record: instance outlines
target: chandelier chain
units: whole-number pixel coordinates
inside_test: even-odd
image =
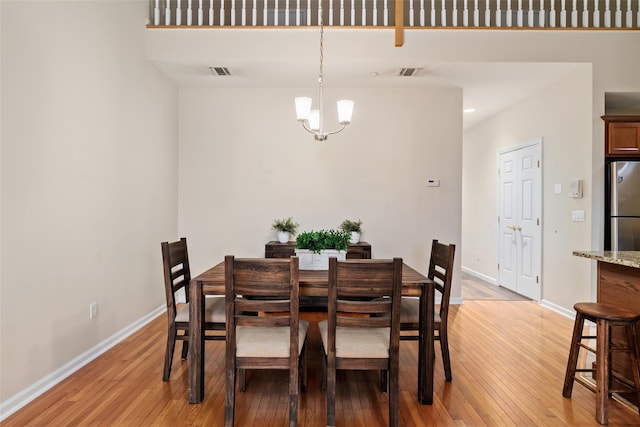
[[[319,82],[322,87],[323,84],[323,41],[324,37],[323,18],[323,12],[322,7],[320,4],[319,14],[320,36],[320,65],[319,78]]]

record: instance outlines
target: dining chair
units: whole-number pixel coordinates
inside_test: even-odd
[[[329,261],[328,304],[328,318],[318,323],[323,347],[322,370],[322,387],[327,393],[327,426],[336,426],[336,370],[379,370],[385,372],[388,377],[389,426],[397,426],[399,421],[399,348],[400,310],[402,279],[402,259],[398,258],[391,260],[352,260],[340,261],[332,257]]]
[[[225,426],[230,427],[234,425],[237,372],[243,373],[247,369],[281,369],[289,371],[289,426],[297,426],[298,414],[298,398],[300,389],[306,390],[306,337],[309,325],[307,321],[299,320],[299,261],[296,256],[288,259],[274,258],[236,258],[232,256],[225,256],[225,295],[226,317],[226,377]],[[244,375],[241,375],[241,392],[244,387]]]
[[[181,359],[186,359],[188,353],[189,311],[189,286],[191,277],[186,238],[182,238],[178,241],[161,243],[163,263],[168,325],[168,330],[163,377],[163,381],[169,381],[176,340],[183,341]],[[218,297],[206,297],[205,302],[205,309],[204,320],[205,340],[225,340],[225,323],[224,296]],[[184,288],[186,304],[182,304],[178,307],[176,303],[176,292]],[[207,331],[216,331],[207,335]]]
[[[452,381],[450,358],[448,343],[447,325],[455,250],[455,244],[443,244],[433,239],[428,274],[428,278],[435,282],[435,290],[441,294],[439,309],[434,312],[434,340],[440,342],[446,381]],[[420,327],[419,299],[411,297],[402,297],[402,306],[400,318],[401,322],[401,340],[417,340]]]

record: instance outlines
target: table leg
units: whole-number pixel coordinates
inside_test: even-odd
[[[420,296],[420,321],[418,361],[418,401],[423,404],[433,404],[433,380],[434,358],[434,311],[435,307],[434,298],[434,287],[429,285],[425,285]]]
[[[204,396],[204,337],[202,328],[204,305],[204,297],[202,293],[202,282],[195,281],[190,284],[190,310],[189,347],[189,403],[197,404],[201,402]]]

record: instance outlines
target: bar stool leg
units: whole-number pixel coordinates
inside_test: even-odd
[[[569,398],[571,397],[574,380],[579,352],[581,338],[584,326],[584,318],[580,313],[576,313],[576,319],[575,317],[574,327],[566,373],[563,390],[563,396]]]
[[[609,348],[610,338],[610,328],[608,322],[603,319],[597,319],[596,360],[596,421],[603,425],[608,425],[608,403],[610,384],[609,374],[611,361]]]
[[[640,403],[640,368],[638,364],[640,361],[640,347],[638,343],[637,327],[635,323],[625,328],[627,332],[627,339],[632,351],[630,353],[632,368],[636,390],[637,402]],[[639,414],[640,416],[640,404],[638,407]]]

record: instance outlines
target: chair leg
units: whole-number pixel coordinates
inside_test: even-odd
[[[306,342],[301,352],[299,363],[299,371],[300,391],[304,393],[307,387],[307,365],[306,346]]]
[[[327,427],[336,427],[336,376],[335,359],[333,362],[327,361],[326,378],[327,400]]]
[[[165,360],[164,367],[163,376],[162,380],[165,382],[169,381],[170,377],[171,369],[172,365],[172,361],[174,353],[176,337],[176,329],[174,325],[171,325],[168,327],[167,342],[165,354]]]
[[[640,365],[639,367],[640,359],[640,347],[638,344],[638,337],[637,328],[635,324],[626,327],[627,331],[627,337],[629,345],[631,348],[630,356],[631,360],[632,369],[636,391],[637,401],[640,402]],[[638,409],[640,415],[640,405]]]
[[[323,392],[327,390],[327,364],[326,355],[323,354],[321,357],[321,391],[324,391]]]
[[[226,381],[225,410],[225,427],[234,427],[235,396],[236,384],[236,374],[235,361],[230,362],[227,358],[227,364],[229,365],[226,369]]]
[[[579,352],[579,345],[583,330],[584,324],[584,319],[581,314],[577,313],[576,314],[573,333],[571,341],[570,350],[565,377],[562,395],[567,398],[571,397]]]
[[[399,366],[392,363],[390,367],[389,374],[389,389],[388,393],[389,405],[389,427],[397,427],[399,424]]]
[[[439,337],[444,368],[445,374],[445,378],[447,382],[451,382],[452,380],[450,357],[448,342],[448,337],[446,327],[439,330]]]
[[[246,392],[247,385],[246,384],[246,369],[239,369],[238,375],[239,373],[240,392],[242,393]]]
[[[182,346],[181,359],[185,361],[188,355],[189,342],[188,339],[184,339],[186,340],[183,340]],[[185,331],[185,335],[188,335],[188,332]]]
[[[297,427],[298,421],[298,402],[300,383],[299,385],[300,369],[300,362],[299,358],[295,358],[291,360],[292,364],[296,362],[298,366],[291,366],[289,372],[289,427]]]

